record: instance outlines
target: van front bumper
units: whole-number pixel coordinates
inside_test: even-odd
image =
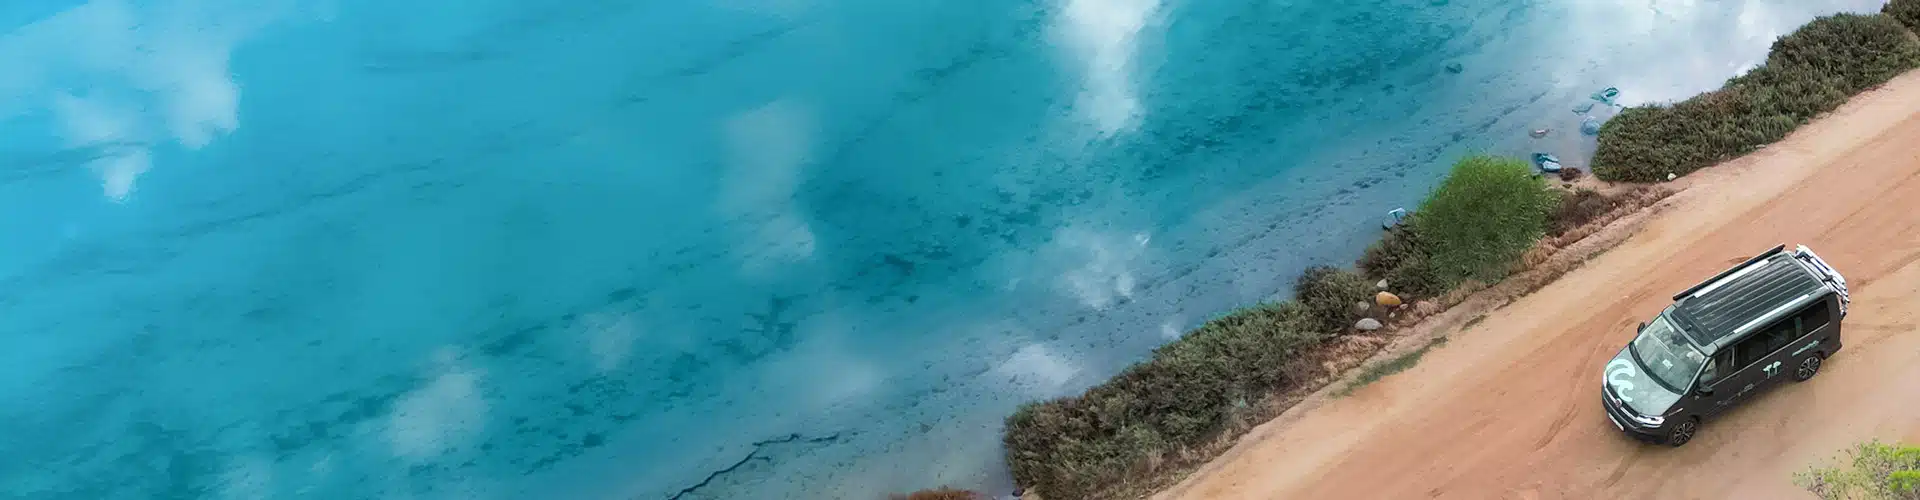
[[[1640,440],[1652,443],[1665,442],[1667,432],[1664,426],[1646,426],[1631,418],[1621,406],[1619,402],[1615,400],[1607,389],[1603,387],[1602,392],[1602,405],[1608,419],[1617,429],[1628,435]]]

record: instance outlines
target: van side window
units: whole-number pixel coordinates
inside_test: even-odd
[[[1787,346],[1793,339],[1797,338],[1796,331],[1800,322],[1798,317],[1788,317],[1768,326],[1739,343],[1735,347],[1739,360],[1739,364],[1744,367],[1758,361],[1777,350]]]
[[[1797,334],[1802,335],[1810,333],[1827,325],[1830,321],[1830,313],[1827,301],[1823,300],[1812,305],[1806,310],[1801,312],[1797,318],[1801,324]]]

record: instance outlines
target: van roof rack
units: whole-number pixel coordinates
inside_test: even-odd
[[[1672,300],[1679,301],[1685,297],[1726,277],[1747,267],[1780,253],[1784,252],[1786,245],[1781,244],[1738,265],[1728,269],[1673,296]]]
[[[1823,295],[1826,290],[1824,283],[1793,258],[1778,258],[1785,252],[1783,245],[1751,259],[1675,296],[1677,313],[1692,326],[1687,333],[1695,343],[1717,350],[1736,339],[1737,335],[1759,326],[1776,316]]]

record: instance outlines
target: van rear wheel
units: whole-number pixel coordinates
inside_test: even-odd
[[[1805,381],[1816,375],[1819,371],[1823,364],[1823,354],[1816,353],[1801,361],[1794,372],[1794,379],[1797,381]]]
[[[1667,445],[1674,447],[1679,447],[1684,445],[1692,439],[1697,431],[1699,421],[1695,418],[1688,418],[1678,423],[1669,433],[1667,439]]]

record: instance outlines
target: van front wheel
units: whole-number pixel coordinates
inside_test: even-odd
[[[1816,375],[1819,371],[1823,364],[1823,355],[1816,353],[1801,361],[1795,370],[1794,377],[1795,381],[1805,381]]]
[[[1698,419],[1692,418],[1688,418],[1676,424],[1676,425],[1668,434],[1667,444],[1673,447],[1678,447],[1684,445],[1692,439],[1697,431],[1698,423]]]

